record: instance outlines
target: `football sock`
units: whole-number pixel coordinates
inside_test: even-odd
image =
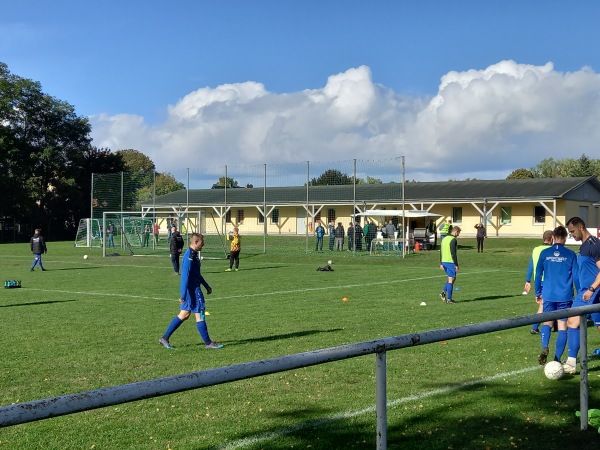
[[[168,340],[170,337],[177,329],[183,322],[178,316],[175,316],[170,323],[167,328],[163,336],[164,339]]]
[[[446,295],[447,299],[452,299],[453,288],[453,284],[451,283],[446,283]]]
[[[544,324],[541,328],[541,347],[544,348],[548,348],[551,334],[551,326],[549,325]]]
[[[560,361],[564,352],[567,342],[567,331],[565,330],[559,330],[557,335],[555,357],[557,361]]]
[[[568,358],[576,358],[579,351],[580,343],[580,335],[579,328],[571,328],[569,327],[567,331],[568,335]]]
[[[532,324],[532,329],[537,331],[539,329],[540,323],[536,323]]]
[[[201,337],[205,344],[209,344],[212,342],[209,336],[206,323],[205,321],[197,321],[196,324],[197,329]]]

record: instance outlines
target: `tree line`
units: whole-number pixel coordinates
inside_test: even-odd
[[[87,118],[76,115],[73,105],[44,93],[40,83],[12,74],[5,63],[0,62],[0,174],[0,241],[21,240],[30,235],[35,228],[41,227],[47,236],[56,239],[74,238],[79,219],[89,215],[92,173],[110,173],[128,171],[155,170],[152,161],[136,150],[130,149],[114,152],[106,148],[98,148],[91,145],[91,126]],[[157,190],[167,191],[184,187],[169,174],[157,174],[156,179]],[[153,180],[140,177],[138,197],[142,200]]]

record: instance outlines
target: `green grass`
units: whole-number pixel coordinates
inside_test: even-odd
[[[459,257],[461,265],[454,305],[445,305],[437,298],[446,277],[438,268],[438,252],[422,252],[403,258],[342,253],[304,254],[304,239],[269,237],[269,245],[278,248],[273,254],[243,253],[239,273],[224,273],[227,261],[204,260],[202,271],[214,290],[207,303],[210,315],[207,320],[212,338],[227,345],[220,351],[204,350],[192,321],[184,324],[170,339],[176,350],[163,350],[156,342],[178,309],[178,277],[173,276],[168,256],[100,258],[100,250],[73,248],[71,243],[49,243],[49,253],[43,258],[48,272],[29,272],[31,256],[27,245],[0,245],[0,279],[22,279],[23,289],[0,289],[0,314],[3,338],[0,365],[0,404],[5,405],[306,351],[379,338],[530,314],[536,310],[533,298],[520,295],[531,248],[539,243],[532,239],[488,239],[485,254],[476,253],[473,239],[460,239]],[[247,449],[358,449],[375,447],[375,355],[368,356],[0,429],[0,448],[41,449],[194,449],[219,448],[248,439]],[[540,341],[523,328],[388,352],[388,400],[395,403],[388,410],[388,449],[545,449],[598,449],[600,439],[596,430],[579,431],[579,375],[551,383],[537,365]],[[600,407],[600,360],[590,360],[590,407]],[[589,333],[589,348],[600,347],[600,336],[594,330]],[[335,272],[315,271],[331,258]],[[260,246],[263,238],[247,238],[251,245]],[[273,432],[271,439],[260,438]]]

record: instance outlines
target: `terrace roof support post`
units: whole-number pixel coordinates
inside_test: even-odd
[[[377,443],[376,448],[379,450],[387,450],[387,409],[386,386],[386,351],[376,352],[376,418],[377,422],[376,429],[377,434],[376,439]]]
[[[580,413],[581,411],[580,420],[581,418],[580,427],[581,430],[587,430],[588,422],[588,375],[587,344],[587,315],[581,315],[580,318]]]

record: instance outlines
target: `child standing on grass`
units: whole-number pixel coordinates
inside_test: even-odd
[[[44,238],[41,233],[42,230],[38,228],[35,230],[34,234],[30,240],[30,245],[31,251],[34,255],[34,260],[30,269],[32,272],[38,263],[42,271],[46,271],[42,263],[42,254],[47,253],[47,247]]]
[[[235,262],[235,271],[239,271],[239,257],[241,249],[241,239],[238,227],[235,227],[232,233],[229,234],[228,239],[230,241],[230,258],[229,256],[230,266],[226,271],[228,272],[232,271]]]

